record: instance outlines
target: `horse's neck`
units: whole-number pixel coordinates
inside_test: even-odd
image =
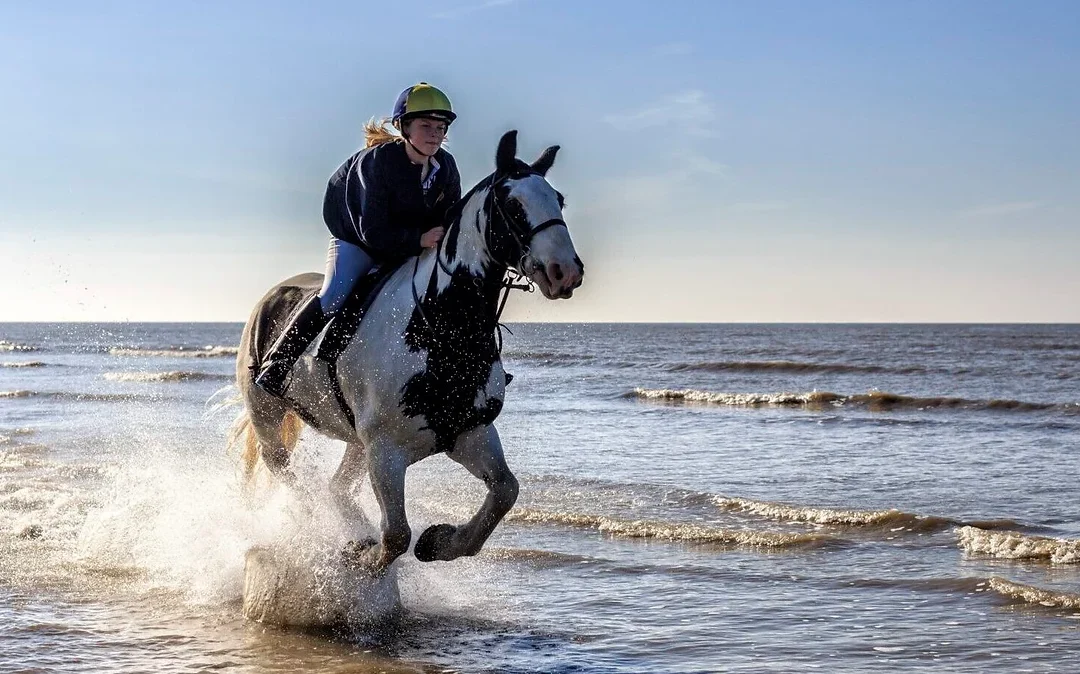
[[[452,271],[463,270],[475,278],[484,278],[494,266],[487,244],[488,215],[483,211],[489,191],[486,189],[475,192],[464,205],[456,222],[449,226],[446,243],[438,249],[443,263],[441,273],[446,275],[446,268]]]
[[[464,205],[458,219],[448,227],[445,242],[434,251],[423,256],[417,270],[424,280],[414,279],[421,296],[421,308],[425,311],[440,314],[438,321],[432,316],[433,322],[441,326],[452,326],[460,322],[469,326],[467,331],[493,329],[498,295],[504,268],[493,260],[487,247],[486,234],[488,223],[484,208],[488,190],[477,190]]]

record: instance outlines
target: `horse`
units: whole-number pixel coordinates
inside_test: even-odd
[[[353,540],[343,552],[354,564],[379,576],[408,549],[412,535],[405,512],[405,474],[409,465],[443,452],[488,486],[486,500],[465,525],[435,524],[418,537],[413,554],[422,562],[476,555],[518,498],[519,484],[506,462],[499,436],[493,424],[502,409],[508,377],[500,360],[499,318],[509,290],[508,270],[538,287],[546,299],[570,298],[583,281],[584,266],[575,249],[563,216],[564,198],[546,179],[559,147],[549,146],[532,165],[517,158],[517,131],[509,131],[499,140],[494,172],[479,182],[450,211],[443,241],[394,270],[368,308],[355,333],[333,367],[306,353],[294,368],[285,400],[273,397],[254,386],[253,375],[293,309],[321,287],[322,274],[299,274],[276,285],[258,302],[243,330],[235,378],[245,407],[234,426],[233,442],[243,439],[242,460],[249,481],[260,459],[272,476],[288,485],[296,482],[289,468],[290,454],[305,423],[319,433],[347,444],[344,456],[329,484],[332,502],[349,522],[367,522],[362,510],[349,493],[367,474],[381,512],[378,539]]]

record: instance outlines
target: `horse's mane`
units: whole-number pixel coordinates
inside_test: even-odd
[[[478,191],[490,187],[496,174],[492,173],[487,176],[478,183],[457,201],[447,212],[444,225],[448,228],[460,219],[465,205]]]
[[[444,225],[448,228],[460,219],[463,210],[465,205],[478,191],[491,187],[496,176],[495,171],[481,180],[455,203],[447,212],[446,219]],[[520,172],[526,172],[531,171],[531,167],[525,162],[519,159],[516,159],[514,170],[509,172],[508,175],[513,175]]]

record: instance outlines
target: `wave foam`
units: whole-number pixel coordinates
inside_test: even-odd
[[[1069,564],[1080,563],[1080,540],[1053,538],[1025,534],[1014,531],[990,531],[972,526],[965,526],[958,529],[959,545],[968,554],[984,555],[1002,559],[1046,561],[1055,564]]]
[[[661,401],[681,403],[700,403],[716,405],[753,407],[766,406],[798,406],[825,405],[840,401],[843,397],[836,394],[825,392],[757,394],[720,393],[692,390],[658,389],[636,388],[624,397],[655,401]]]
[[[160,400],[160,396],[122,393],[90,393],[68,392],[63,391],[45,392],[26,390],[17,390],[13,391],[0,391],[0,399],[6,399],[40,397],[60,400],[79,401],[119,402],[141,400],[155,401]]]
[[[1006,580],[999,577],[994,577],[989,580],[989,585],[992,590],[1006,597],[1029,604],[1055,608],[1061,608],[1080,609],[1080,594],[1051,591],[1032,586]]]
[[[9,398],[24,398],[36,395],[36,392],[25,390],[16,390],[12,391],[0,391],[0,399]]]
[[[232,379],[230,375],[201,372],[181,371],[168,371],[164,372],[109,372],[102,375],[105,379],[112,381],[125,382],[153,383],[160,382],[175,382],[205,380]]]
[[[559,524],[577,528],[592,529],[621,538],[639,538],[681,542],[744,546],[749,547],[784,548],[823,544],[836,539],[829,536],[817,534],[801,534],[744,530],[728,530],[703,525],[636,520],[627,520],[597,515],[544,511],[529,509],[511,510],[505,520],[509,522],[540,524]]]
[[[0,352],[28,352],[39,351],[38,347],[29,345],[22,344],[5,340],[0,340]]]
[[[117,347],[109,349],[108,355],[130,357],[156,357],[179,358],[196,358],[235,357],[239,352],[239,348],[230,346],[208,346],[201,349],[189,349],[181,347],[158,349],[127,348]]]
[[[0,368],[33,368],[46,366],[46,363],[39,361],[28,361],[24,362],[4,362],[0,363]]]
[[[724,509],[748,513],[769,519],[787,522],[802,522],[811,524],[862,527],[881,527],[900,528],[916,531],[929,531],[940,530],[953,526],[955,522],[946,518],[923,516],[894,509],[880,510],[865,510],[791,506],[778,503],[739,498],[715,497],[715,504]]]
[[[727,393],[692,390],[636,388],[625,394],[624,398],[682,404],[699,404],[740,407],[789,407],[822,408],[860,407],[873,411],[885,411],[899,409],[923,410],[930,409],[954,409],[1032,412],[1053,410],[1069,413],[1080,413],[1080,404],[1038,403],[1004,399],[978,400],[950,397],[918,397],[875,391],[864,394],[843,395],[830,392],[782,393],[759,394],[753,393]]]

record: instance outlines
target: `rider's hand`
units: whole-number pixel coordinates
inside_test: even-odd
[[[437,227],[427,231],[421,236],[420,243],[423,248],[433,248],[438,245],[439,241],[443,238],[446,229],[442,227]]]

